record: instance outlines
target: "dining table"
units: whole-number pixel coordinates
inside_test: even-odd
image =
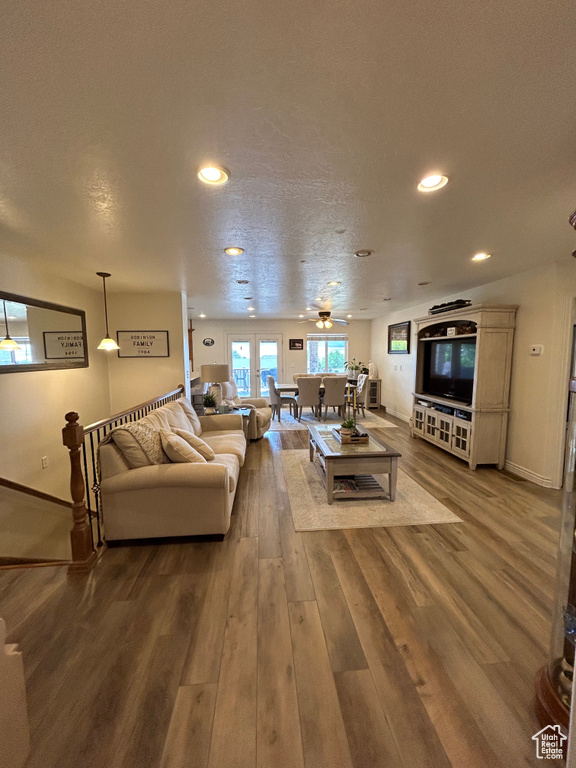
[[[276,390],[281,394],[298,394],[298,386],[293,383],[291,384],[276,384]],[[347,382],[346,389],[351,392],[356,388],[356,384],[352,382]],[[320,393],[322,394],[324,390],[324,386],[322,384],[320,387]]]
[[[293,394],[294,396],[298,396],[298,386],[294,383],[290,384],[277,384],[276,389],[280,396],[284,394]],[[346,390],[349,394],[355,395],[355,391],[357,387],[356,382],[347,381]],[[356,398],[354,396],[352,401],[348,403],[348,408],[353,407],[353,413],[356,409]],[[324,386],[320,385],[319,392],[320,396],[322,396],[324,392]]]

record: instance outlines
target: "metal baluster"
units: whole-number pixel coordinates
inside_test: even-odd
[[[91,497],[89,481],[86,443],[85,438],[82,444],[82,450],[84,469],[84,476],[86,491],[86,500],[88,517],[90,524],[90,533],[93,552],[96,549],[92,524],[92,518],[93,514],[91,506]]]
[[[90,440],[92,464],[92,472],[93,484],[91,490],[94,495],[96,508],[95,514],[98,534],[98,546],[102,546],[102,540],[100,518],[100,505],[99,500],[100,486],[98,481],[97,468],[97,458],[94,449],[94,440],[93,442],[94,433],[90,432]],[[100,442],[99,430],[97,432],[97,446]]]

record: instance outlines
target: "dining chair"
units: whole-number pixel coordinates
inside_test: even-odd
[[[297,383],[297,379],[300,378],[308,378],[321,377],[322,375],[323,374],[303,373],[297,373],[293,374],[293,380],[296,385]]]
[[[354,411],[355,416],[361,409],[363,417],[365,417],[365,402],[368,389],[368,374],[360,374],[358,377],[355,389],[347,397],[348,404],[355,404]]]
[[[324,407],[324,420],[326,420],[328,408],[330,406],[338,409],[338,412],[343,418],[346,405],[346,390],[347,382],[345,378],[334,376],[324,376],[324,394],[321,401],[321,414]]]
[[[298,417],[298,421],[301,421],[303,407],[310,406],[315,416],[318,416],[318,411],[320,407],[320,392],[321,378],[317,376],[312,377],[300,377],[295,381],[298,388],[298,394],[296,397],[296,405]]]
[[[282,405],[289,405],[291,416],[293,407],[297,408],[296,400],[294,396],[286,396],[281,394],[276,388],[276,383],[273,376],[268,376],[267,380],[270,402],[270,406],[272,410],[272,419],[274,419],[274,414],[276,414],[279,422],[281,421],[281,411]]]

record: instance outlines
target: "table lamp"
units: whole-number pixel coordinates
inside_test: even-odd
[[[230,381],[230,366],[227,364],[215,364],[201,365],[201,382],[210,384],[210,391],[215,397],[217,404],[220,405],[222,401],[222,390],[221,383]]]

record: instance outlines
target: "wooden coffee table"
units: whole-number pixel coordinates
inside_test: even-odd
[[[369,430],[363,429],[369,436],[369,442],[360,444],[341,444],[333,434],[331,426],[325,425],[308,425],[309,436],[310,462],[316,456],[323,471],[322,475],[326,486],[328,504],[332,504],[335,498],[345,498],[349,499],[385,497],[394,502],[396,489],[398,460],[402,455]],[[334,490],[335,479],[344,477],[353,479],[357,489],[356,491]],[[372,476],[386,474],[390,477],[388,493]]]

